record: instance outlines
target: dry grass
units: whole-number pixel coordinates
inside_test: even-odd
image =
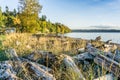
[[[17,55],[24,55],[30,53],[31,51],[38,50],[45,50],[50,51],[54,53],[58,54],[62,52],[63,53],[69,52],[74,53],[76,53],[77,49],[80,48],[85,47],[86,45],[86,41],[84,40],[77,40],[70,38],[66,38],[50,37],[40,37],[39,39],[31,34],[25,33],[16,33],[14,34],[6,35],[6,39],[3,41],[3,45],[6,49],[11,48],[12,48],[16,49],[17,53],[20,53]]]

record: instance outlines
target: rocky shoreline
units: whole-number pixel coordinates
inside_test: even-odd
[[[60,38],[50,37],[46,39],[45,37],[40,37],[39,39],[34,37],[23,37],[26,35],[19,35],[19,36],[15,34],[13,37],[13,35],[8,37],[3,43],[3,44],[7,49],[5,52],[5,54],[9,55],[9,59],[4,61],[0,61],[0,79],[5,80],[99,80],[96,78],[101,78],[101,80],[103,80],[103,75],[104,77],[105,75],[104,80],[112,80],[115,78],[119,80],[120,76],[120,65],[119,67],[120,61],[120,53],[119,46],[115,44],[108,42],[104,42],[100,41],[98,36],[95,40],[71,39],[73,38]],[[26,49],[30,49],[29,51],[27,55],[21,56],[20,54],[24,51],[22,50],[27,51],[29,50]],[[42,48],[39,49],[37,46],[45,46],[49,49],[42,50]],[[56,54],[54,50],[58,50],[59,45],[60,49],[59,54]],[[51,45],[51,50],[48,45],[48,44]],[[9,42],[9,45],[5,44]],[[71,56],[70,52],[71,53],[74,52]],[[8,39],[12,38],[12,40]],[[58,45],[57,45],[55,44],[60,44]],[[18,49],[21,48],[21,50]],[[46,43],[44,44],[41,43]],[[23,48],[20,47],[22,46]]]

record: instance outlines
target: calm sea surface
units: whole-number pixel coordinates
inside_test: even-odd
[[[97,32],[93,33],[89,33],[85,32],[87,33],[84,33],[80,32],[82,33],[76,32],[78,33],[75,32],[66,34],[64,35],[75,38],[90,39],[88,40],[93,39],[94,39],[98,36],[101,36],[102,37],[102,41],[106,41],[111,39],[113,41],[111,42],[118,43],[120,44],[120,33],[95,33]]]

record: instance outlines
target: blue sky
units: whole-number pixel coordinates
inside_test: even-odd
[[[40,0],[40,4],[43,6],[42,10],[40,14],[41,15],[43,14],[47,16],[47,19],[49,19],[53,22],[59,22],[64,24],[68,26],[72,29],[79,29],[83,28],[87,29],[92,28],[96,28],[90,26],[114,26],[112,27],[102,27],[107,29],[109,28],[120,29],[120,0]],[[5,6],[8,5],[11,11],[14,7],[15,9],[18,5],[18,0],[9,0],[11,1],[5,0],[0,0],[0,6],[4,9]]]

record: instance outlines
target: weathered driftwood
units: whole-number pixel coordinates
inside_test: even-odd
[[[114,80],[114,78],[112,74],[108,74],[106,75],[105,75],[95,79],[93,80]]]
[[[11,61],[3,61],[5,62],[0,62],[0,80],[23,80],[19,78],[16,76],[16,73],[13,68],[11,64]]]
[[[91,61],[93,61],[94,57],[90,54],[87,52],[80,54],[73,57],[75,62],[75,63],[79,65],[79,64],[86,65],[90,64]]]
[[[116,60],[119,64],[120,62],[120,51],[118,50],[116,50],[115,53],[115,58],[114,56],[115,62]]]
[[[28,65],[25,67],[27,67],[30,72],[31,70],[31,73],[35,74],[38,79],[47,80],[57,80],[52,76],[54,75],[52,75],[43,69],[41,68],[37,65],[34,63],[30,62],[26,64]]]
[[[112,59],[108,57],[104,56],[108,53],[105,53],[93,47],[92,47],[88,49],[88,52],[92,55],[94,56],[94,62],[104,68],[108,70],[108,71],[113,73],[114,74],[116,75],[114,76],[120,77],[120,63],[116,62],[112,57]],[[115,58],[115,57],[114,56],[114,58]]]
[[[42,80],[40,79],[45,80],[56,80],[53,76],[53,75],[48,72],[52,69],[50,69],[37,63],[29,61],[29,60],[21,58],[19,58],[15,50],[13,49],[9,49],[11,50],[8,50],[11,57],[13,61],[12,63],[15,64],[13,63],[17,63],[17,67],[16,67],[13,65],[12,64],[12,68],[19,68],[16,73],[20,71],[18,70],[21,70],[22,68],[22,70],[26,69],[27,70],[28,68],[28,71],[26,72],[31,73],[32,73],[36,76],[34,77],[38,79],[36,80]],[[16,76],[16,74],[12,75],[14,74],[11,74],[11,72],[7,75],[9,76],[5,75],[7,77],[12,76]],[[40,53],[44,55],[41,56],[45,56],[49,53],[43,54],[45,53]],[[15,78],[13,77],[12,77],[12,80]],[[4,77],[4,75],[0,76],[3,77]],[[7,72],[8,73],[10,70]],[[5,71],[4,69],[3,71]],[[7,79],[6,77],[5,79]]]
[[[17,61],[21,61],[18,56],[15,50],[16,49],[10,49],[9,48],[8,53],[11,57],[13,60]]]
[[[38,63],[29,61],[28,59],[22,58],[21,59],[22,61],[25,65],[23,66],[27,66],[26,65],[32,63],[39,67],[45,71],[50,72],[52,72],[52,69],[45,66]]]
[[[72,69],[72,72],[76,73],[78,76],[80,80],[85,80],[85,79],[81,72],[80,71],[72,58],[72,57],[66,55],[62,55],[64,56],[63,63],[65,64],[66,68],[70,69],[71,71]]]
[[[55,57],[56,56],[50,53],[52,52],[44,51],[36,51],[32,52],[29,56],[28,54],[27,58],[28,59],[35,62],[39,61],[40,58],[45,58],[54,59]]]
[[[120,64],[113,60],[109,58],[108,58],[105,56],[99,54],[94,58],[94,62],[106,69],[110,72],[114,73],[117,77],[120,77]]]
[[[92,59],[93,59],[93,56],[87,52],[80,54],[73,57],[75,59],[80,60],[84,60],[89,59],[87,60]]]

